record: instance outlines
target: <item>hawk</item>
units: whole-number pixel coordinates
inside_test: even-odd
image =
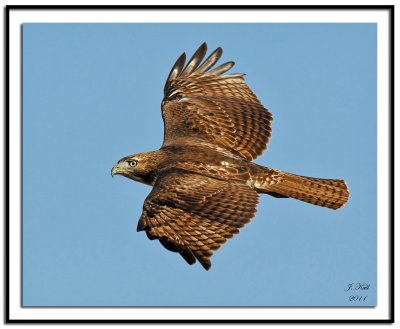
[[[164,139],[162,147],[155,151],[130,155],[123,158],[112,168],[111,175],[119,174],[131,179],[153,186],[152,190],[144,201],[143,210],[137,226],[137,231],[145,231],[149,239],[158,239],[166,249],[180,254],[188,264],[194,264],[197,259],[207,271],[211,266],[211,255],[236,233],[255,216],[260,192],[279,198],[292,198],[316,205],[334,209],[343,208],[349,197],[349,190],[344,180],[306,177],[262,166],[252,162],[266,150],[271,136],[272,116],[245,82],[244,74],[225,74],[235,63],[228,62],[213,68],[223,53],[219,47],[204,60],[208,47],[204,42],[187,63],[185,52],[177,59],[166,81],[161,109],[164,122]]]

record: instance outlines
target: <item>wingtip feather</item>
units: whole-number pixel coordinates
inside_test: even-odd
[[[231,69],[235,64],[235,62],[231,61],[229,62],[227,62],[207,72],[206,74],[213,75],[221,75]]]
[[[188,75],[195,71],[196,69],[204,58],[205,55],[207,51],[207,46],[206,42],[203,42],[199,48],[196,51],[188,62],[182,73],[182,75]]]
[[[196,73],[202,74],[209,70],[211,67],[215,65],[222,55],[223,51],[221,47],[219,47],[213,51],[201,65],[197,68]]]
[[[168,81],[174,80],[177,76],[181,73],[186,61],[186,54],[184,51],[179,57],[173,66],[167,80]]]
[[[169,91],[169,88],[178,77],[187,77],[193,75],[199,76],[204,75],[209,75],[220,76],[232,68],[236,64],[232,61],[226,62],[211,70],[212,67],[216,64],[223,54],[223,49],[220,47],[216,48],[204,61],[204,58],[207,52],[207,43],[203,42],[193,55],[186,65],[186,54],[184,53],[177,59],[170,72],[164,88],[164,94],[167,95]],[[242,77],[245,75],[235,74],[224,77],[229,77],[231,78]]]

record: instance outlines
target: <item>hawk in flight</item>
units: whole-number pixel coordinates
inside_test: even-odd
[[[122,158],[112,169],[111,175],[119,174],[154,187],[144,202],[143,211],[136,230],[145,231],[149,239],[158,239],[162,245],[170,251],[177,252],[190,264],[195,264],[196,258],[207,271],[211,266],[210,258],[217,249],[235,234],[255,216],[259,192],[280,198],[291,198],[333,209],[343,208],[349,197],[349,190],[344,180],[314,178],[297,175],[259,165],[251,162],[264,152],[271,137],[272,116],[245,82],[244,74],[225,74],[235,63],[228,62],[213,68],[223,53],[219,47],[205,59],[207,46],[204,42],[187,63],[185,52],[178,58],[167,79],[164,90],[164,96],[161,106],[164,123],[164,142],[159,150],[131,155]]]

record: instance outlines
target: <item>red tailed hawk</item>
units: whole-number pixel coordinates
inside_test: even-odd
[[[272,116],[245,82],[244,74],[225,74],[235,63],[229,62],[213,68],[223,53],[219,47],[204,60],[208,45],[203,43],[186,65],[185,52],[178,58],[166,81],[162,106],[162,114],[164,121],[164,142],[159,150],[127,156],[118,161],[111,172],[153,186],[152,190],[144,202],[143,211],[136,230],[145,232],[150,239],[158,239],[165,248],[178,253],[190,264],[196,263],[196,258],[207,271],[211,266],[210,258],[217,249],[235,234],[255,216],[260,192],[274,197],[285,198],[289,197],[316,205],[336,209],[343,207],[349,198],[349,190],[344,180],[314,178],[297,175],[259,165],[251,162],[265,151],[271,136]]]

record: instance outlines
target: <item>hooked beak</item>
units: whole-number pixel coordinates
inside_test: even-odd
[[[120,164],[117,163],[111,170],[111,174],[112,178],[115,174],[120,174],[120,170],[121,168]]]
[[[117,174],[125,175],[123,174],[129,174],[129,170],[130,168],[129,164],[125,161],[120,160],[117,164],[115,164],[111,171],[111,175],[112,177]]]

